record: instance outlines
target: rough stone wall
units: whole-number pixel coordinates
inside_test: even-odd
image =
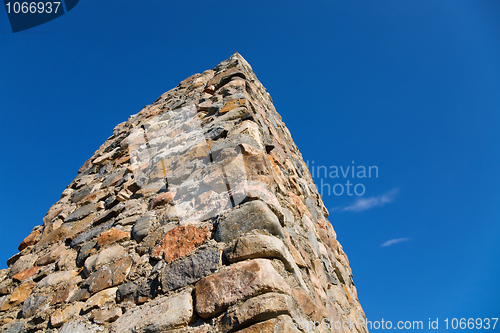
[[[271,98],[242,57],[236,53],[212,70],[193,75],[115,128],[112,135],[79,170],[78,174],[44,218],[19,245],[19,253],[8,260],[9,269],[0,270],[0,325],[4,332],[283,332],[367,332],[365,327],[356,323],[365,316],[358,300],[348,260],[327,217],[328,213],[297,148],[272,103]],[[338,321],[344,327],[337,329],[327,326]],[[323,321],[322,325],[313,328],[311,323]]]

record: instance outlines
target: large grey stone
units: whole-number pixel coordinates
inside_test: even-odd
[[[293,308],[293,302],[291,296],[275,293],[269,293],[257,296],[246,301],[242,304],[234,307],[228,311],[218,319],[217,330],[219,332],[225,333],[241,328],[249,323],[266,320],[284,314],[290,314]]]
[[[191,294],[191,290],[187,290],[182,293],[165,298],[156,299],[141,306],[132,309],[128,311],[112,324],[111,332],[122,333],[150,333],[163,332],[167,330],[187,324],[191,321],[193,314],[193,300]]]
[[[153,280],[136,281],[125,283],[119,286],[117,291],[116,298],[117,302],[129,301],[134,302],[137,304],[141,304],[155,297],[157,293],[158,287],[158,283],[157,278]]]
[[[95,205],[93,204],[90,204],[80,207],[70,214],[64,221],[65,222],[69,222],[78,220],[82,219],[88,215],[95,210]]]
[[[79,267],[83,266],[84,263],[86,259],[90,256],[91,252],[91,250],[95,247],[96,243],[97,242],[91,241],[86,243],[80,248],[80,250],[77,255],[76,262],[77,266]]]
[[[275,269],[269,260],[265,259],[255,259],[246,261],[239,262],[230,266],[226,269],[206,277],[201,280],[197,283],[195,291],[196,295],[196,312],[203,318],[207,319],[215,316],[222,312],[229,306],[241,300],[249,298],[264,293],[273,291],[290,294],[291,292],[290,288],[281,275]]]
[[[38,282],[37,286],[38,288],[42,288],[56,285],[62,282],[66,282],[76,276],[77,276],[78,272],[76,271],[61,271],[63,272],[58,272],[52,273],[43,278],[42,280]]]
[[[103,265],[116,261],[126,254],[127,252],[121,245],[116,245],[105,249],[94,255],[87,258],[84,265],[84,275],[88,276],[97,268]]]
[[[258,258],[277,258],[282,260],[288,270],[292,271],[294,268],[294,261],[292,257],[282,241],[279,238],[272,236],[257,234],[248,234],[250,235],[243,236],[234,241],[234,242],[224,249],[224,254],[227,260],[232,263],[243,260]]]
[[[162,287],[163,291],[170,291],[195,282],[213,273],[217,270],[220,259],[219,249],[213,247],[206,248],[191,256],[185,259],[173,262],[164,268],[161,275]]]
[[[122,283],[128,275],[130,271],[132,264],[132,257],[126,255],[114,263],[102,266],[101,268],[90,275],[83,285],[88,287],[88,292],[92,294],[108,288],[116,286]]]
[[[26,323],[17,321],[17,322],[12,323],[4,332],[5,333],[22,333],[26,332],[25,328],[25,324]]]
[[[125,207],[125,203],[122,203],[100,213],[93,221],[93,225],[98,225],[108,221],[116,217],[123,211]]]
[[[220,223],[215,236],[216,241],[229,242],[235,239],[241,235],[256,229],[265,230],[272,234],[283,238],[284,236],[279,222],[276,216],[269,208],[266,204],[261,201],[253,201],[244,205],[238,209],[233,211]]]
[[[48,303],[50,300],[48,295],[42,294],[32,294],[24,302],[22,310],[22,314],[23,318],[27,318],[32,316],[37,313],[44,312],[48,307]]]
[[[143,215],[137,219],[132,230],[132,234],[135,240],[139,242],[147,235],[153,223],[155,216],[153,212],[148,212]]]
[[[108,175],[104,180],[101,186],[101,188],[105,188],[111,185],[117,181],[121,178],[122,178],[125,172],[124,170],[121,170]]]
[[[87,231],[82,233],[73,239],[73,240],[69,246],[73,247],[88,241],[100,234],[104,231],[109,229],[113,226],[114,222],[113,220],[110,221],[104,224],[102,224]]]
[[[73,201],[76,203],[80,201],[92,192],[93,186],[87,186],[73,193]]]
[[[62,326],[58,333],[86,333],[103,332],[104,328],[103,327],[89,322],[84,319],[79,319],[81,320],[76,320],[68,322]]]
[[[25,255],[20,257],[13,265],[10,269],[10,271],[7,277],[11,277],[15,275],[32,267],[38,258],[37,256],[33,254],[28,254],[30,255]]]

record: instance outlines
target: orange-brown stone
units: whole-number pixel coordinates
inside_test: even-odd
[[[34,231],[32,231],[20,244],[18,248],[19,251],[21,251],[27,247],[30,246],[35,245],[38,240],[38,236],[40,235],[40,231],[38,230]]]
[[[25,270],[17,274],[12,277],[14,281],[16,281],[20,282],[32,276],[37,272],[39,268],[38,266],[35,266],[27,270]]]
[[[96,293],[102,290],[121,284],[125,279],[129,273],[132,265],[132,260],[130,256],[126,256],[112,264],[105,265],[95,272],[86,280],[84,284],[88,286],[88,291],[92,294]]]
[[[97,244],[98,246],[102,246],[110,244],[117,242],[126,241],[130,239],[130,233],[116,229],[111,229],[107,231],[102,233],[97,240]]]
[[[310,317],[314,321],[320,321],[324,318],[329,316],[325,308],[318,306],[316,302],[305,292],[298,289],[292,290],[292,294],[297,300],[301,306],[305,314]]]
[[[158,246],[152,252],[151,256],[156,259],[163,259],[168,263],[193,251],[211,237],[212,231],[212,225],[208,224],[202,225],[195,225],[179,226],[167,232],[162,238]]]
[[[244,98],[240,98],[238,99],[232,100],[226,103],[219,111],[220,114],[226,113],[227,112],[238,107],[241,107],[246,105],[247,100]]]
[[[40,241],[36,244],[36,248],[43,248],[50,245],[55,243],[58,242],[65,237],[67,232],[70,230],[71,226],[72,225],[64,224],[63,225],[51,231],[50,231],[46,234],[44,233],[41,238]]]
[[[19,287],[14,290],[8,302],[4,303],[4,304],[0,309],[0,311],[5,311],[11,308],[12,307],[22,303],[28,298],[32,291],[36,283],[32,282],[28,282],[21,284]]]
[[[170,192],[165,192],[158,195],[152,200],[150,205],[151,209],[156,208],[154,207],[162,206],[173,200],[174,196],[174,194],[173,193],[169,191]]]

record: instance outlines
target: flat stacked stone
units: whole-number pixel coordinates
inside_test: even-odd
[[[0,328],[6,332],[237,332],[366,332],[366,328],[358,323],[364,314],[358,300],[348,260],[327,217],[328,213],[301,156],[281,118],[274,108],[271,98],[244,59],[236,53],[212,70],[193,75],[115,128],[109,138],[79,170],[78,174],[43,219],[19,245],[19,253],[8,260],[9,269],[0,270]]]

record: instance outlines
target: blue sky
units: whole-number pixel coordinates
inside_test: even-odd
[[[0,11],[0,95],[2,156],[0,267],[6,267],[5,261],[17,251],[17,246],[46,213],[86,159],[108,138],[114,127],[192,74],[209,69],[238,50],[248,61],[268,91],[306,161],[317,166],[378,166],[378,178],[316,178],[317,184],[362,183],[365,188],[364,196],[325,194],[323,198],[340,241],[349,257],[361,303],[369,320],[420,320],[454,318],[500,317],[500,192],[500,2],[479,0],[261,1],[94,1],[82,1],[70,13],[41,26],[13,35],[5,12]]]

